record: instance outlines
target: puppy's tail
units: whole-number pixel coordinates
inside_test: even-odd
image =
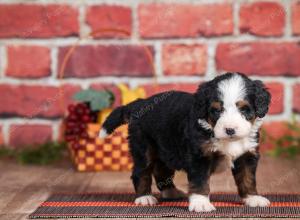
[[[112,112],[107,118],[104,122],[101,129],[99,133],[99,137],[102,138],[104,138],[110,134],[118,127],[123,124],[127,123],[129,120],[131,113],[140,102],[142,100],[140,99],[137,100],[127,105],[118,107],[112,111]]]

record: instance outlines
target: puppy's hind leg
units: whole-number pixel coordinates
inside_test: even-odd
[[[161,198],[174,199],[182,198],[186,197],[185,193],[180,190],[177,189],[174,184],[173,181],[175,170],[171,169],[164,164],[166,163],[164,163],[158,159],[154,161],[154,165],[153,172],[156,183],[157,188],[161,191]]]
[[[148,160],[146,156],[146,154],[147,148],[143,149],[142,146],[145,146],[145,141],[141,142],[137,142],[133,137],[132,135],[130,138],[130,144],[131,152],[134,164],[133,170],[131,178],[135,189],[136,195],[135,204],[142,205],[154,205],[158,203],[157,199],[152,195],[151,194],[152,177],[153,165]]]
[[[131,178],[132,179],[135,190],[137,197],[134,202],[139,205],[154,205],[158,203],[157,199],[152,195],[151,195],[152,175],[152,168],[151,166],[145,167],[145,164],[141,163],[138,164],[135,162]]]
[[[158,203],[157,199],[152,195],[151,194],[151,190],[152,178],[150,169],[148,168],[141,170],[138,169],[140,168],[135,167],[133,170],[132,176],[131,176],[136,193],[137,196],[135,200],[135,203],[139,205],[154,205]]]

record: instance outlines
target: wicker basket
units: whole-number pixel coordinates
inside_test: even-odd
[[[128,134],[128,126],[124,125],[115,130],[111,135],[104,139],[97,138],[101,125],[99,124],[87,124],[87,138],[76,138],[76,140],[68,141],[68,147],[75,166],[78,171],[102,171],[106,170],[113,171],[124,171],[131,170],[133,164],[130,156],[127,138]],[[79,44],[82,39],[79,39],[69,50],[65,55],[59,74],[59,78],[63,78],[65,67],[70,57]],[[129,36],[131,35],[127,31],[118,29],[107,28],[96,31],[83,39],[91,37],[98,33],[109,32],[117,32]],[[144,49],[152,68],[154,75],[154,84],[157,85],[157,80],[153,63],[152,53],[148,46],[144,45]],[[63,109],[64,107],[63,99],[61,105]],[[61,92],[63,95],[63,90]]]
[[[111,135],[104,139],[98,138],[98,133],[100,129],[100,124],[87,124],[88,134],[88,138],[83,139],[79,139],[68,143],[69,151],[70,149],[72,159],[77,170],[80,171],[102,171],[106,170],[111,171],[126,171],[131,170],[132,166],[132,162],[129,151],[127,137],[127,124],[120,127]]]

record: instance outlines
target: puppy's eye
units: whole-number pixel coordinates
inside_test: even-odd
[[[210,108],[211,113],[216,114],[220,114],[222,111],[222,109],[212,107],[211,110]]]
[[[247,113],[251,111],[250,107],[246,105],[242,106],[240,109],[240,111],[243,112]]]

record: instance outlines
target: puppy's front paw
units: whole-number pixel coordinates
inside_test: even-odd
[[[158,201],[154,196],[150,195],[143,195],[145,196],[141,196],[135,199],[135,204],[139,205],[143,205],[145,206],[150,205],[154,205],[158,203]]]
[[[189,211],[202,212],[208,212],[216,210],[216,209],[210,202],[209,198],[207,196],[196,194],[192,194],[189,198]]]
[[[249,195],[247,198],[243,199],[243,200],[245,204],[246,205],[252,207],[265,207],[270,205],[270,201],[266,198],[262,196],[256,195]]]

